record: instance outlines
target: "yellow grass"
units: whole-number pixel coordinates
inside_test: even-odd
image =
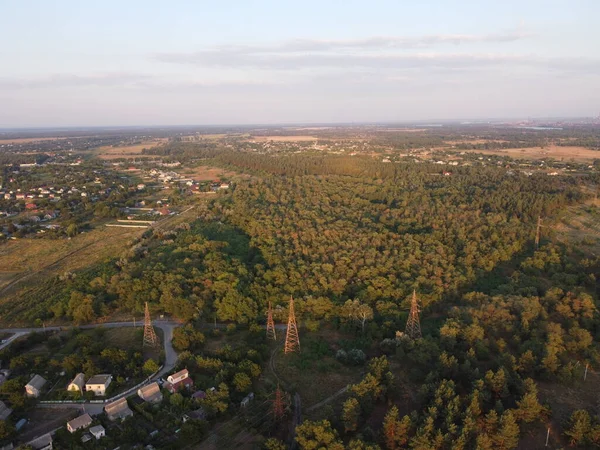
[[[22,239],[9,241],[0,247],[0,287],[4,287],[12,281],[19,279],[30,282],[32,277],[42,275],[47,276],[77,270],[117,255],[124,249],[127,242],[142,233],[144,229],[107,228],[102,227],[79,235],[69,240],[65,239],[56,240],[44,239]]]

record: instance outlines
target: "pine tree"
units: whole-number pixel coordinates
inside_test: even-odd
[[[532,379],[525,379],[525,393],[519,402],[518,400],[517,403],[518,408],[516,411],[517,418],[525,423],[529,423],[539,419],[544,409],[539,402],[537,395],[537,387],[535,383]]]
[[[386,449],[391,450],[399,448],[405,445],[408,441],[409,433],[412,425],[410,417],[404,416],[400,421],[397,406],[393,406],[386,415],[383,422],[383,430],[385,445]]]
[[[586,410],[576,410],[571,416],[569,422],[569,428],[564,433],[569,439],[571,445],[576,446],[581,445],[586,443],[588,435],[592,431],[591,418],[589,414]]]
[[[360,405],[357,399],[352,396],[345,401],[343,405],[342,418],[346,432],[355,431],[358,427],[358,423],[360,416]]]
[[[499,450],[509,450],[517,447],[519,440],[519,436],[520,430],[513,413],[509,409],[502,414],[500,421],[500,427],[493,440]]]

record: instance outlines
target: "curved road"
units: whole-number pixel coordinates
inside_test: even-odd
[[[88,329],[99,328],[142,327],[143,325],[138,322],[114,322],[86,325],[78,327],[72,326],[56,327],[34,328],[12,328],[0,329],[0,332],[9,333],[15,333],[6,342],[0,345],[0,350],[8,346],[15,340],[22,336],[35,332],[44,331],[55,331],[66,330],[75,328]],[[173,330],[181,325],[180,323],[171,321],[156,321],[152,324],[163,331],[163,340],[165,355],[165,361],[162,369],[151,379],[146,382],[154,381],[171,371],[175,366],[177,362],[178,356],[172,345]],[[104,403],[74,403],[39,404],[40,407],[55,408],[84,408],[86,412],[92,415],[103,413]],[[111,400],[115,400],[130,393],[127,391],[112,398]]]

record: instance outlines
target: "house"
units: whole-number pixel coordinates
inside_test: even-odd
[[[133,413],[129,407],[126,398],[121,398],[111,403],[107,404],[104,408],[109,420],[114,421],[118,419],[124,420],[125,418],[133,415]]]
[[[157,382],[152,383],[139,389],[138,390],[138,396],[148,403],[158,403],[163,400],[163,396],[161,392],[160,393],[160,388]]]
[[[68,392],[78,392],[83,393],[84,391],[85,383],[84,374],[82,373],[78,373],[75,377],[69,384],[67,388]]]
[[[206,392],[202,391],[203,390],[198,390],[192,394],[192,398],[198,400],[200,400],[206,398]]]
[[[92,422],[91,416],[87,413],[68,422],[67,423],[67,430],[71,433],[73,433],[80,429],[84,429],[90,426]]]
[[[6,406],[6,404],[2,401],[0,401],[0,420],[5,420],[9,417],[13,410],[10,408]]]
[[[26,446],[30,447],[34,450],[53,450],[53,441],[52,436],[48,433],[31,441],[26,444]]]
[[[112,380],[112,375],[108,374],[100,374],[94,376],[88,380],[85,386],[85,391],[93,391],[96,396],[104,396],[106,393],[106,391]]]
[[[97,426],[92,427],[88,430],[97,440],[105,436],[105,430],[103,426],[99,425]]]
[[[189,373],[187,369],[183,369],[183,370],[171,375],[167,378],[167,383],[166,381],[163,387],[172,393],[178,392],[181,388],[189,388],[193,386],[193,380],[189,377]]]
[[[37,209],[37,205],[34,203],[27,203],[25,206],[26,209],[29,210],[33,210]]]
[[[31,380],[25,387],[26,393],[27,396],[37,398],[41,393],[42,388],[46,384],[46,380],[41,376],[36,374]]]
[[[192,411],[186,415],[188,419],[201,420],[205,420],[207,415],[206,414],[206,410],[205,412],[204,408],[201,407],[197,409],[193,411]]]

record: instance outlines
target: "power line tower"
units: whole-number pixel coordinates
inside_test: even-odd
[[[285,413],[285,405],[282,393],[278,385],[275,394],[275,398],[273,402],[273,413],[276,421],[281,421]]]
[[[540,235],[542,225],[542,221],[541,216],[538,216],[537,226],[536,230],[535,243],[535,247],[536,251],[539,247]]]
[[[294,309],[294,302],[293,297],[290,297],[289,316],[286,334],[286,338],[284,348],[284,353],[300,352],[300,346],[299,335],[297,327]]]
[[[276,334],[274,320],[273,321],[271,302],[269,302],[268,305],[267,320],[266,329],[267,339],[277,340],[276,339]]]
[[[419,317],[419,313],[418,300],[416,295],[416,291],[414,289],[411,304],[411,308],[409,316],[407,322],[406,327],[405,334],[412,339],[417,339],[422,337],[420,324]]]
[[[148,305],[146,301],[145,306],[145,312],[144,331],[143,346],[145,347],[147,346],[155,348],[159,347],[159,342],[151,321],[151,318]]]

